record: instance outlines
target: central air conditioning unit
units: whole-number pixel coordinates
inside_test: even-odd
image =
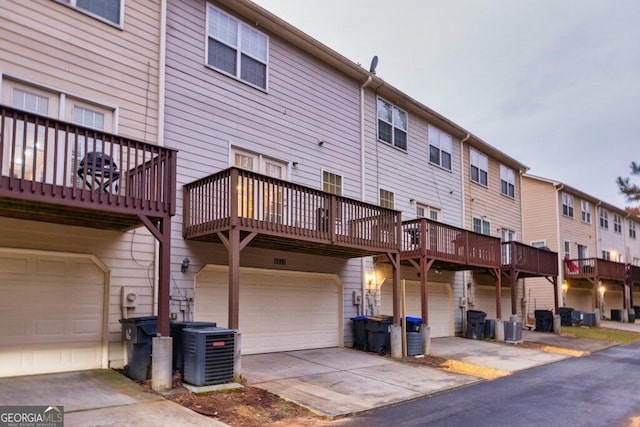
[[[520,343],[523,341],[522,336],[522,322],[518,321],[504,321],[504,332],[505,342],[516,343]]]
[[[183,381],[198,386],[221,384],[234,381],[235,336],[237,331],[224,328],[187,328],[182,331],[183,356],[184,360]]]
[[[177,372],[184,373],[184,363],[182,339],[182,333],[184,329],[191,328],[191,329],[216,327],[218,325],[214,322],[188,321],[172,321],[170,324],[170,335],[173,339],[173,349],[172,366],[173,372],[179,371]]]

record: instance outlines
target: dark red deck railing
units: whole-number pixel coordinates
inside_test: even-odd
[[[580,279],[595,278],[625,282],[627,277],[627,268],[626,264],[610,261],[594,258],[583,258],[581,259],[575,259],[563,260],[565,275],[566,279]]]
[[[199,239],[236,226],[242,230],[302,241],[343,246],[378,252],[395,251],[399,249],[400,212],[384,208],[249,171],[232,167],[184,186],[184,201],[183,236],[188,239]]]
[[[558,254],[552,251],[527,245],[516,241],[502,242],[502,260],[503,270],[517,271],[521,274],[535,276],[558,276]]]
[[[0,105],[0,199],[7,201],[0,204],[0,214],[3,208],[6,213],[21,201],[68,206],[76,208],[113,212],[122,215],[144,214],[153,217],[161,217],[175,214],[176,154],[174,150],[84,127]],[[50,215],[64,215],[59,212]]]
[[[402,236],[401,259],[412,259],[425,255],[430,258],[447,263],[456,264],[462,266],[472,266],[494,268],[499,268],[501,264],[501,244],[500,239],[466,230],[424,218],[402,222]]]

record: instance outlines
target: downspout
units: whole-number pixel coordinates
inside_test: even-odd
[[[461,193],[461,228],[466,229],[465,219],[466,217],[466,198],[464,174],[465,165],[464,164],[464,150],[465,142],[470,139],[471,135],[468,133],[460,142],[460,179],[461,187],[460,185]],[[469,281],[468,271],[464,270],[462,273],[463,278],[462,288],[463,300],[461,305],[460,303],[462,330],[463,336],[466,336],[466,329],[465,312],[468,307],[468,293],[467,284]]]
[[[159,75],[158,80],[158,102],[157,139],[157,146],[164,146],[164,117],[165,85],[166,44],[166,28],[167,4],[166,0],[161,0],[160,7],[160,38],[158,71]],[[158,315],[159,275],[159,241],[154,237],[154,259],[153,280],[152,311],[153,315]]]
[[[524,214],[523,209],[523,199],[524,195],[523,186],[523,179],[522,177],[524,173],[522,170],[519,170],[519,180],[520,196],[519,200],[520,204],[520,214],[521,220],[520,224],[521,230],[521,240],[524,240],[525,226]],[[521,301],[522,319],[526,325],[527,314],[526,285],[526,279],[522,279],[523,286],[522,289],[523,292]],[[522,243],[529,244],[524,242]]]
[[[564,184],[560,184],[560,186],[556,187],[555,207],[556,227],[556,236],[558,247],[563,249],[563,243],[560,236],[560,218],[559,203],[560,191],[564,188]],[[562,259],[564,256],[558,258],[558,270],[561,276],[560,285],[556,291],[557,294],[560,289],[560,295],[557,295],[558,301],[562,301],[561,302],[560,306],[565,306],[564,301],[562,298],[562,292],[561,290],[565,280],[564,273],[563,263]]]
[[[372,77],[370,74],[364,83],[360,87],[360,147],[361,187],[361,201],[364,202],[366,197],[366,189],[365,150],[365,89],[372,83]],[[366,301],[366,280],[367,276],[366,269],[366,257],[361,257],[361,295],[359,308],[361,316],[365,314]]]

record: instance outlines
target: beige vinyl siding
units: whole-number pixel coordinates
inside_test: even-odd
[[[108,338],[109,344],[109,362],[111,367],[122,367],[123,357],[121,338],[121,325],[118,320],[122,318],[120,304],[121,287],[125,286],[135,291],[137,307],[129,312],[130,317],[151,315],[153,311],[154,253],[153,237],[143,227],[134,232],[124,233],[104,231],[88,228],[54,225],[42,222],[26,221],[8,218],[0,218],[0,247],[41,250],[54,252],[68,252],[86,254],[93,254],[109,268],[109,281],[110,285],[109,302]]]
[[[65,93],[72,94],[104,104],[117,106],[119,110],[118,134],[154,143],[157,139],[158,78],[160,8],[160,0],[125,2],[124,30],[119,29],[58,3],[48,0],[34,0],[26,2],[0,2],[0,24],[3,30],[0,36],[0,44],[4,47],[0,53],[0,70],[3,74],[37,83]]]
[[[395,192],[395,209],[402,211],[404,220],[416,218],[416,207],[409,199],[440,209],[442,214],[441,222],[461,227],[461,197],[459,141],[453,138],[451,155],[452,167],[451,171],[432,165],[429,161],[428,122],[408,112],[408,122],[407,151],[403,151],[377,139],[377,100],[374,89],[367,89],[365,95],[365,140],[366,202],[378,204],[378,188]],[[402,108],[402,104],[395,104],[398,108]]]
[[[501,194],[500,171],[501,162],[480,150],[475,149],[488,157],[488,183],[487,188],[470,180],[470,146],[466,143],[463,150],[464,160],[463,169],[464,177],[463,184],[465,188],[465,228],[473,230],[473,218],[479,218],[483,216],[491,223],[491,235],[495,237],[501,237],[501,229],[515,230],[517,242],[522,240],[521,208],[520,204],[521,192],[518,170],[514,169],[515,175],[515,199]]]
[[[229,261],[226,247],[217,244],[184,241],[181,234],[183,185],[229,167],[231,146],[258,153],[290,164],[296,162],[297,166],[288,170],[292,182],[321,189],[322,170],[341,175],[343,179],[343,196],[360,199],[359,114],[359,84],[261,28],[269,38],[268,91],[257,89],[205,65],[206,37],[206,3],[202,1],[168,1],[168,12],[165,144],[179,149],[177,183],[177,214],[173,220],[172,256],[174,264],[189,256],[191,263],[188,273],[174,275],[176,288],[187,297],[193,296],[193,275],[206,264],[225,264]],[[349,319],[358,313],[352,303],[352,290],[360,291],[362,286],[361,261],[332,258],[253,248],[249,246],[241,252],[241,266],[251,267],[338,274],[343,285],[344,341],[348,343],[352,340]],[[188,315],[179,304],[174,302],[171,309],[181,315]],[[285,265],[274,265],[274,258],[285,259]],[[326,141],[322,146],[317,145],[320,140]]]

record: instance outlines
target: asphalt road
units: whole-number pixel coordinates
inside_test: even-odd
[[[561,426],[640,426],[640,342],[628,345],[615,347],[581,358],[573,358],[439,395],[425,398],[394,407],[382,409],[341,421],[340,426],[474,426]]]

